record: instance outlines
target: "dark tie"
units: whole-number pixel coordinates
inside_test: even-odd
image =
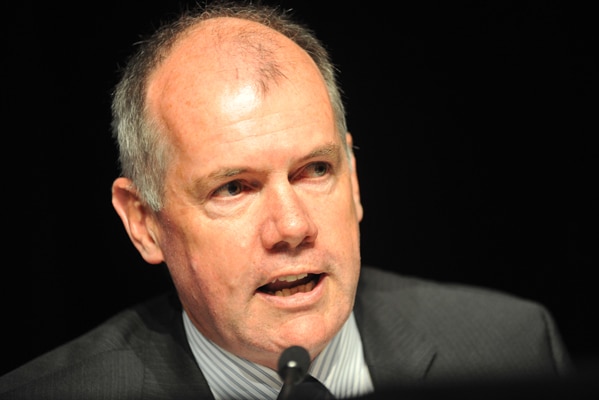
[[[288,387],[284,387],[278,396],[278,400],[307,400],[311,399],[316,400],[331,400],[335,399],[331,392],[319,381],[310,375],[307,375],[300,383]]]

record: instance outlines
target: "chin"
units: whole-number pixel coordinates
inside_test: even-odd
[[[293,345],[299,345],[307,349],[313,359],[339,331],[345,322],[349,314],[348,312],[344,319],[326,319],[321,316],[307,315],[294,319],[283,325],[279,331],[281,342],[281,348],[286,348]],[[334,316],[339,318],[339,313]]]

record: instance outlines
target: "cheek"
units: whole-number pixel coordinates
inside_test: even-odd
[[[234,274],[225,267],[229,264],[228,258],[235,253],[222,248],[219,242],[210,234],[206,234],[198,229],[189,228],[168,233],[162,246],[165,256],[165,261],[180,296],[196,303],[201,303],[208,307],[213,308],[209,301],[217,296],[225,296],[227,291],[233,289],[235,285],[234,281],[238,274]]]
[[[248,265],[252,250],[255,246],[255,232],[247,228],[255,225],[245,220],[234,224],[208,220],[186,214],[185,218],[176,218],[176,229],[165,230],[164,241],[161,246],[164,250],[166,263],[170,270],[174,280],[178,280],[185,290],[201,290],[212,295],[227,296],[237,293],[244,282],[252,282]],[[170,220],[175,221],[174,215],[170,215]]]
[[[361,218],[360,210],[356,209],[356,204],[354,198],[348,190],[345,190],[340,192],[333,198],[318,203],[313,209],[316,215],[320,215],[321,222],[320,226],[333,231],[339,237],[351,237],[355,234]],[[321,204],[329,204],[330,206],[323,208]]]
[[[184,305],[188,311],[194,314],[195,318],[205,329],[210,330],[214,327],[222,327],[233,321],[240,319],[244,312],[244,297],[246,293],[240,289],[241,283],[238,279],[239,274],[231,274],[223,272],[222,268],[214,267],[219,264],[209,264],[196,265],[192,263],[184,270],[179,270],[174,273],[173,280]]]

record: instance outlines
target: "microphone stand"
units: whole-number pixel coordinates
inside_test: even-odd
[[[285,400],[290,398],[293,388],[305,378],[310,364],[310,359],[308,351],[300,346],[292,346],[284,350],[279,359],[278,366],[278,372],[283,381],[283,386],[276,400]]]

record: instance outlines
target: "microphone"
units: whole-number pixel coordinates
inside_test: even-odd
[[[300,346],[291,346],[283,351],[278,362],[278,372],[283,381],[283,386],[277,400],[283,400],[289,398],[294,386],[303,381],[303,380],[307,374],[310,363],[310,357],[308,351],[304,348]]]

